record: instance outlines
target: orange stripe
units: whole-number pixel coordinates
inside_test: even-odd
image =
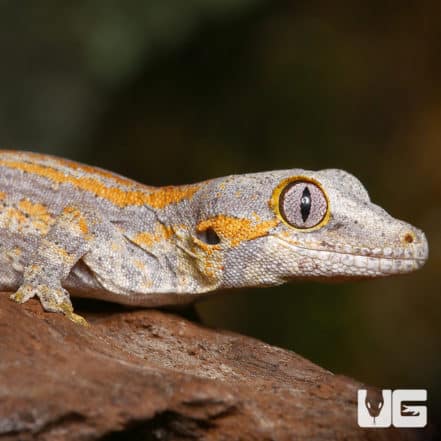
[[[75,170],[83,171],[89,174],[94,174],[114,181],[125,186],[132,186],[139,185],[137,182],[132,180],[108,171],[73,161],[46,154],[30,152],[7,150],[1,150],[0,153],[6,153],[19,158],[22,161],[28,161],[32,163],[32,160],[48,161],[52,161],[57,165],[63,166]]]
[[[0,160],[0,166],[4,166],[13,169],[21,170],[31,174],[43,177],[48,179],[55,183],[68,183],[79,189],[90,192],[111,202],[119,207],[146,205],[156,208],[163,208],[171,204],[176,203],[182,200],[191,198],[200,186],[196,185],[177,187],[163,187],[148,193],[141,191],[127,191],[117,188],[109,187],[94,178],[69,176],[53,168],[32,163],[17,161]]]

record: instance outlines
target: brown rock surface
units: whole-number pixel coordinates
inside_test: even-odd
[[[423,433],[416,430],[406,432],[393,429],[359,429],[356,423],[356,390],[362,385],[353,380],[333,374],[290,352],[241,335],[207,328],[170,313],[153,310],[121,311],[117,309],[106,313],[84,313],[91,325],[87,328],[76,325],[60,315],[43,312],[38,302],[33,300],[24,305],[17,305],[8,299],[8,294],[2,293],[0,297],[0,440],[165,440],[203,439],[214,440],[412,440]]]

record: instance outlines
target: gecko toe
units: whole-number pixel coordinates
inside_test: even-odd
[[[10,295],[10,299],[11,299],[18,303],[24,303],[26,302],[37,294],[36,290],[30,285],[22,285],[16,292]]]
[[[82,326],[83,326],[87,327],[90,326],[86,319],[80,315],[77,314],[72,312],[73,313],[67,314],[66,313],[66,317],[73,322]]]
[[[68,319],[77,324],[84,326],[89,326],[89,325],[85,318],[73,312],[73,307],[70,301],[71,300],[66,300],[57,305],[58,309],[59,307],[58,311],[62,312]]]

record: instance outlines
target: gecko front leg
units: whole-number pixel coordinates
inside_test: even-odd
[[[51,312],[61,312],[74,322],[86,325],[85,319],[74,313],[69,294],[62,286],[62,282],[69,274],[72,268],[80,258],[89,251],[94,235],[92,231],[97,222],[95,216],[83,210],[81,211],[74,206],[67,206],[57,218],[46,236],[42,238],[38,247],[25,268],[23,278],[23,283],[11,298],[19,303],[23,303],[35,296],[39,297],[44,310]]]

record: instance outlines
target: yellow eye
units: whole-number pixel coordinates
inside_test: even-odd
[[[327,196],[321,186],[317,181],[302,176],[286,179],[275,189],[272,199],[272,205],[276,212],[282,219],[287,224],[297,229],[309,231],[323,226],[329,221],[329,202]]]

